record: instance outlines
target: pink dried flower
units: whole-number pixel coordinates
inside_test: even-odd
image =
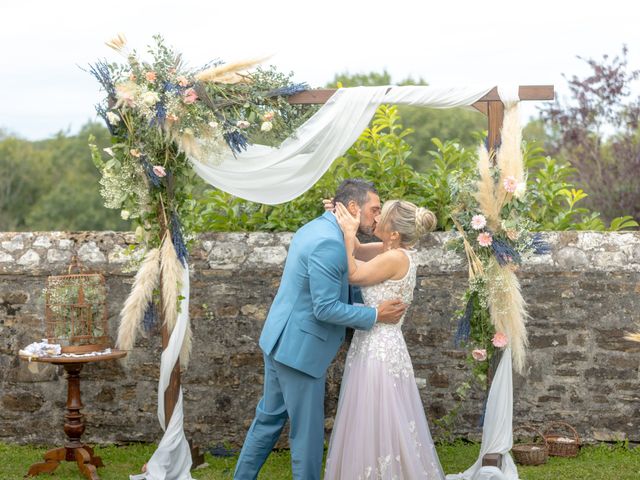
[[[186,87],[189,83],[188,79],[184,76],[178,76],[177,78],[178,84],[182,87]]]
[[[147,81],[151,82],[155,82],[157,78],[157,75],[155,71],[149,71],[145,73],[145,77]]]
[[[474,230],[479,230],[483,229],[486,225],[486,219],[483,215],[479,214],[473,216],[471,221],[471,225]]]
[[[141,152],[137,149],[130,149],[130,154],[134,157],[139,158],[141,156]]]
[[[275,114],[273,111],[267,111],[263,116],[263,120],[265,121],[269,121],[273,119]]]
[[[164,177],[166,176],[166,172],[164,168],[162,166],[158,165],[154,165],[153,167],[153,171],[156,176],[160,177]]]
[[[490,233],[486,232],[483,232],[478,235],[478,241],[479,245],[484,247],[488,247],[492,245],[492,237]]]
[[[486,349],[474,349],[472,352],[472,357],[477,361],[485,361],[487,358],[487,354]]]
[[[508,340],[505,334],[501,332],[497,332],[493,337],[492,340],[492,344],[497,348],[501,348],[505,347],[508,343]]]
[[[241,129],[245,129],[249,127],[250,125],[251,124],[247,121],[243,120],[240,120],[236,122],[236,126]]]
[[[193,104],[198,99],[198,95],[197,94],[193,88],[189,88],[184,92],[184,96],[183,100],[185,104]]]
[[[503,181],[503,185],[505,189],[508,193],[513,193],[516,191],[518,184],[514,176],[507,176]]]

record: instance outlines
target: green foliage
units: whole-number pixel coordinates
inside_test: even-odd
[[[486,119],[478,111],[461,109],[427,109],[419,107],[400,105],[398,111],[403,120],[403,124],[415,132],[405,139],[412,150],[412,155],[407,160],[409,164],[417,170],[423,172],[427,172],[433,167],[431,153],[432,147],[432,139],[437,138],[450,140],[467,148],[475,146],[476,142],[475,132],[486,128]],[[423,78],[414,79],[410,77],[394,83],[390,74],[385,70],[381,73],[375,72],[351,74],[347,73],[338,74],[326,87],[333,88],[339,86],[346,87],[392,85],[429,85]]]
[[[574,176],[576,170],[566,162],[562,162],[544,155],[542,148],[532,144],[526,144],[524,156],[525,166],[529,171],[528,187],[529,214],[532,221],[536,223],[538,230],[595,230],[599,231],[608,230],[615,231],[629,228],[638,227],[638,223],[630,216],[617,217],[613,219],[608,227],[600,217],[600,213],[592,211],[588,208],[577,205],[589,195],[581,189],[577,187],[571,180]]]
[[[210,190],[197,201],[193,200],[191,221],[196,231],[293,231],[322,213],[321,199],[332,197],[338,184],[346,178],[360,177],[375,182],[382,199],[403,198],[430,209],[437,215],[439,230],[450,230],[453,226],[450,216],[452,207],[458,202],[461,185],[476,178],[476,153],[474,148],[467,148],[456,142],[431,139],[431,147],[428,153],[430,169],[424,172],[416,172],[408,162],[413,152],[407,139],[414,133],[412,129],[403,127],[398,107],[380,106],[370,128],[366,129],[343,157],[337,159],[326,173],[309,191],[290,202],[275,206],[260,205],[242,200],[218,190]],[[527,212],[535,230],[616,230],[638,226],[629,216],[615,219],[608,228],[597,213],[578,206],[586,194],[569,181],[573,170],[569,165],[543,155],[542,149],[534,144],[524,144],[524,165],[529,169],[527,201]],[[476,142],[480,141],[480,135],[476,134]]]
[[[251,231],[255,230],[292,231],[322,213],[321,199],[332,197],[338,184],[344,179],[357,177],[375,182],[382,199],[401,198],[432,208],[446,229],[448,225],[446,210],[451,200],[449,187],[445,177],[456,169],[459,161],[471,161],[468,153],[449,142],[443,144],[436,140],[438,149],[434,154],[436,168],[427,175],[416,172],[406,161],[412,151],[404,138],[413,132],[401,125],[397,107],[381,106],[376,113],[371,127],[365,130],[344,156],[336,160],[331,167],[311,189],[301,196],[287,203],[275,206],[262,206],[236,199],[223,192],[215,190],[208,193],[193,212],[200,223],[200,231],[215,229],[230,231]]]
[[[96,138],[95,143],[101,148],[109,146],[108,131],[96,123],[89,123],[76,135],[71,136],[62,132],[51,139],[33,142],[7,135],[0,139],[0,169],[3,173],[0,177],[0,230],[10,231],[75,230],[130,230],[130,224],[122,220],[118,213],[104,209],[99,192],[99,174],[92,166],[86,144],[87,139],[91,134]]]

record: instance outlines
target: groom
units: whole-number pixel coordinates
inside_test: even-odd
[[[324,400],[326,371],[344,339],[346,327],[368,330],[377,322],[396,323],[407,307],[398,300],[385,301],[376,308],[350,305],[350,288],[348,284],[348,268],[342,232],[332,211],[321,216],[298,230],[291,241],[280,286],[267,317],[259,342],[264,355],[265,370],[263,395],[256,409],[255,417],[246,437],[234,474],[234,480],[254,480],[279,437],[287,419],[290,420],[290,443],[293,478],[297,480],[320,480],[324,441]],[[358,207],[361,211],[360,232],[371,235],[381,210],[379,197],[373,185],[360,179],[344,180],[337,191],[333,201],[343,203],[354,215]]]

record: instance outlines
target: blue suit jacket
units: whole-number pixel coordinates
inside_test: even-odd
[[[375,308],[349,305],[348,267],[343,235],[333,213],[327,212],[322,216],[312,221],[296,232],[290,245],[279,289],[268,314],[259,343],[265,354],[272,355],[275,360],[317,378],[324,375],[344,339],[346,327],[367,330],[374,325],[376,317]]]

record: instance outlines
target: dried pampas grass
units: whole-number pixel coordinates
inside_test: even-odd
[[[263,57],[265,58],[254,59],[219,65],[204,70],[195,75],[196,81],[215,83],[233,84],[249,81],[246,75],[246,71],[265,61],[269,57]]]
[[[522,373],[525,365],[526,349],[528,342],[525,324],[528,317],[525,302],[521,294],[519,282],[514,272],[507,267],[501,267],[495,259],[491,259],[487,270],[488,284],[489,309],[492,322],[497,332],[502,332],[508,337],[513,356],[513,364],[516,371]]]
[[[161,246],[161,278],[164,320],[170,335],[175,327],[178,315],[179,297],[183,272],[183,267],[178,257],[170,236],[166,235]],[[192,339],[192,335],[190,322],[188,322],[183,343],[181,347],[180,360],[181,366],[185,368],[188,364],[191,350]]]
[[[506,106],[501,133],[502,143],[496,155],[496,164],[500,171],[500,178],[497,187],[496,197],[500,200],[499,208],[501,209],[503,205],[511,200],[513,193],[507,192],[504,186],[504,182],[507,177],[513,177],[518,184],[524,182],[524,170],[522,150],[522,131],[519,118],[518,103]]]
[[[630,334],[627,334],[624,338],[631,341],[640,342],[640,332],[636,333]]]
[[[153,291],[158,284],[160,269],[160,253],[157,248],[147,252],[140,268],[136,274],[131,292],[126,300],[120,315],[121,317],[116,344],[116,348],[123,350],[131,350],[135,342],[143,318],[149,303],[152,299]]]
[[[486,219],[489,227],[492,231],[496,231],[500,224],[499,215],[500,217],[500,208],[498,200],[496,196],[494,180],[490,170],[490,158],[487,150],[482,144],[478,150],[478,168],[480,179],[477,183],[477,191],[475,197],[479,204],[480,208]]]

